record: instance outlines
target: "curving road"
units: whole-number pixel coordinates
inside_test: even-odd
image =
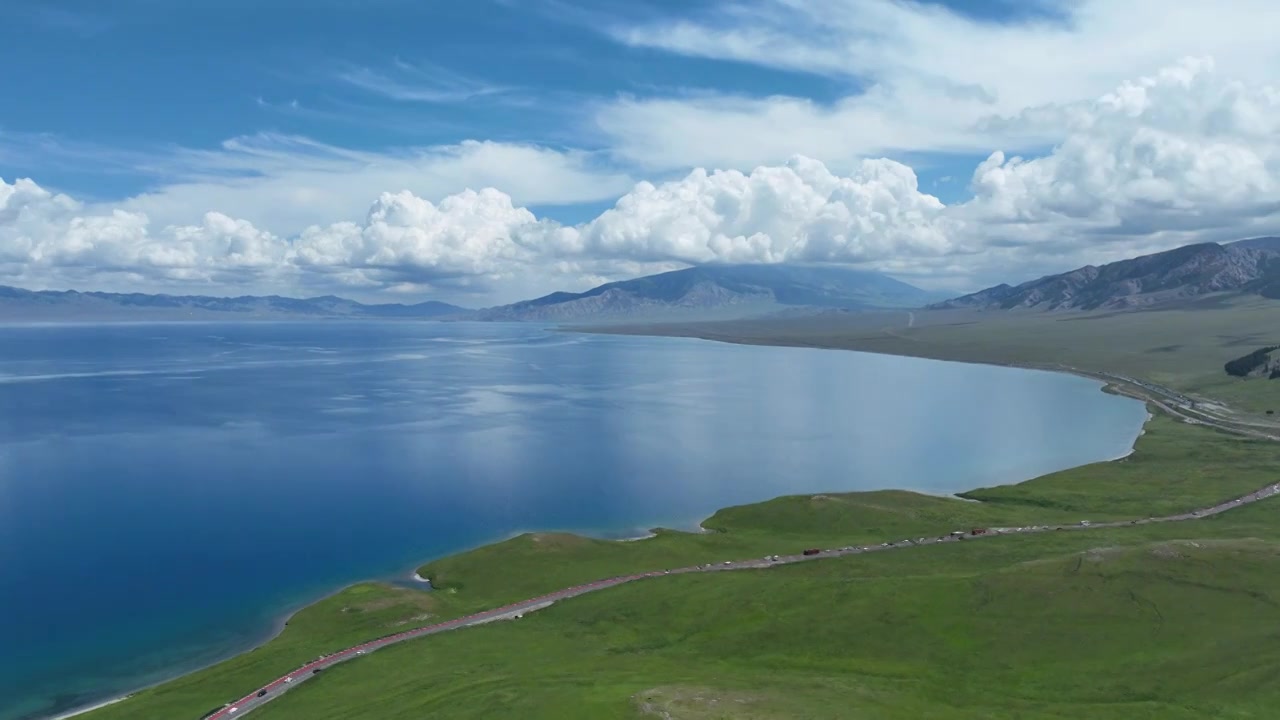
[[[420,637],[495,621],[513,619],[548,606],[557,601],[646,578],[675,574],[755,569],[838,556],[851,555],[951,542],[970,542],[996,536],[1054,531],[1073,531],[1192,520],[1212,516],[1280,493],[1280,482],[1244,496],[1209,507],[1174,515],[1133,520],[1092,523],[1084,521],[1074,525],[1043,525],[987,529],[981,533],[957,531],[939,537],[923,537],[879,544],[828,549],[812,555],[797,554],[742,561],[732,561],[668,570],[654,571],[610,578],[565,589],[491,610],[379,638],[312,661],[241,699],[205,716],[205,720],[223,720],[239,717],[279,697],[297,685],[313,679],[326,669],[389,645]]]

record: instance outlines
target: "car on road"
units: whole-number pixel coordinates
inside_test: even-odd
[[[262,689],[257,692],[257,697],[263,697],[267,694],[267,690],[266,689]]]

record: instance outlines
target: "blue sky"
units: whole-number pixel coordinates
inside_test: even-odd
[[[108,12],[92,0],[5,4],[0,60],[8,67],[27,65],[40,71],[0,75],[0,91],[7,99],[0,126],[8,131],[51,136],[81,144],[144,152],[164,143],[193,148],[215,147],[225,139],[265,131],[303,135],[340,146],[374,151],[401,146],[439,145],[479,139],[605,150],[608,144],[571,109],[623,95],[639,98],[710,92],[760,97],[791,94],[827,104],[860,89],[860,81],[674,54],[619,44],[600,32],[601,25],[656,18],[700,16],[717,5],[705,0],[569,2],[354,0],[303,2],[122,0]],[[11,172],[39,173],[48,183],[76,194],[103,198],[124,197],[144,190],[157,179],[128,167],[108,173],[73,162],[60,167],[33,152],[11,166]],[[936,156],[920,164],[923,186],[952,201],[964,193],[964,177],[985,155]],[[955,1],[947,5],[977,16],[1006,20],[1016,17],[1005,2]],[[600,202],[585,208],[560,209],[566,221],[579,221]],[[960,182],[935,182],[947,176]]]
[[[0,281],[31,286],[83,282],[112,287],[230,286],[306,292],[332,280],[349,294],[476,295],[478,300],[704,261],[834,261],[875,267],[925,285],[970,289],[1008,271],[1009,262],[977,265],[982,235],[1019,233],[1016,275],[1054,269],[1085,257],[1098,217],[1083,217],[1080,198],[1063,199],[1059,190],[1084,186],[1059,173],[1088,173],[1066,154],[1090,142],[1113,152],[1165,121],[1155,112],[1122,121],[1107,95],[1154,78],[1162,101],[1207,114],[1232,82],[1263,91],[1276,56],[1258,27],[1272,10],[1253,0],[1217,14],[1175,2],[1184,12],[1141,22],[1150,0],[1119,5],[1093,0],[898,2],[887,0],[467,0],[117,0],[12,0],[0,11],[0,137],[0,179],[37,184],[48,226],[0,224],[0,239],[28,254],[0,265]],[[1132,190],[1134,205],[1109,211],[1115,227],[1137,228],[1117,254],[1184,241],[1187,228],[1137,209],[1145,192],[1173,208],[1197,187],[1170,176],[1158,191],[1135,185],[1151,168],[1131,167],[1098,182],[1099,207]],[[125,247],[116,228],[82,242],[74,273],[52,265],[50,246],[117,213],[130,213],[133,244]],[[413,205],[414,232],[375,233],[369,220],[381,195],[405,191],[432,207]],[[435,213],[448,196],[488,186],[511,199],[479,220],[471,208]],[[344,222],[360,225],[361,238],[337,228],[312,243],[311,274],[299,269],[302,232]],[[1239,142],[1269,174],[1273,161],[1241,124]],[[698,207],[724,207],[727,197],[752,211],[706,221]],[[1160,77],[1192,58],[1199,85]],[[819,193],[810,216],[789,215],[803,197],[780,192]],[[1210,224],[1210,233],[1247,232],[1270,221],[1250,215],[1247,227]],[[1204,139],[1193,117],[1185,127],[1159,127],[1160,132]],[[997,150],[1006,154],[977,185],[974,172]],[[472,242],[479,225],[511,246]],[[822,172],[787,166],[796,155],[821,162]],[[1072,246],[1031,240],[1066,233],[1081,239]],[[641,180],[658,184],[659,193],[632,192]],[[913,175],[918,188],[900,185],[902,168]],[[536,264],[540,281],[514,268]],[[394,263],[414,264],[414,272],[391,272]],[[746,184],[715,170],[746,173]],[[831,207],[845,224],[832,230]]]

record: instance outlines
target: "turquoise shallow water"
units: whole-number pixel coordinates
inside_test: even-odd
[[[792,493],[890,488],[945,492],[1009,482],[1126,453],[1146,416],[1141,403],[1100,393],[1096,383],[1065,375],[833,351],[722,345],[698,340],[571,335],[526,325],[406,323],[262,323],[0,327],[0,648],[0,720],[43,716],[120,693],[241,650],[267,634],[280,614],[349,582],[372,577],[402,577],[423,560],[531,529],[562,529],[625,537],[656,525],[689,527],[718,508]]]

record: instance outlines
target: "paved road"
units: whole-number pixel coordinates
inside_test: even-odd
[[[1198,400],[1170,388],[1147,381],[1114,373],[1084,370],[1066,365],[1043,366],[1047,369],[1063,370],[1108,382],[1121,393],[1149,403],[1175,418],[1191,424],[1210,426],[1222,431],[1253,438],[1280,441],[1280,423],[1264,420],[1241,418],[1219,403],[1206,400]]]
[[[989,529],[974,536],[972,528],[967,531],[956,530],[946,535],[912,538],[878,544],[825,549],[814,555],[777,555],[759,559],[716,563],[676,569],[655,571],[611,578],[569,588],[480,613],[379,638],[315,660],[274,681],[255,692],[206,716],[207,720],[238,718],[279,697],[297,685],[315,678],[325,669],[393,644],[420,637],[496,621],[513,619],[548,606],[557,601],[635,581],[664,575],[766,568],[770,566],[817,560],[834,556],[852,555],[943,543],[972,542],[998,536],[1056,531],[1073,531],[1192,520],[1212,516],[1280,493],[1280,482],[1247,495],[1209,507],[1181,514],[1124,521],[1092,523],[1085,520],[1073,525],[1042,525]]]

